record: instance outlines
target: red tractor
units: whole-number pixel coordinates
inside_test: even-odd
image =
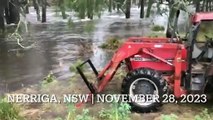
[[[112,58],[102,71],[98,72],[90,60],[86,61],[76,68],[91,92],[91,94],[96,94],[102,92],[113,77],[117,70],[121,65],[121,63],[125,63],[128,70],[127,76],[123,79],[122,88],[122,93],[131,95],[144,94],[151,94],[159,96],[160,102],[143,103],[131,102],[130,104],[133,110],[148,112],[154,110],[159,107],[162,103],[163,95],[171,93],[170,94],[174,95],[177,99],[182,97],[182,95],[193,94],[197,93],[200,94],[205,92],[205,88],[213,86],[213,41],[210,35],[213,35],[212,27],[211,29],[207,34],[199,33],[200,28],[202,30],[202,24],[213,24],[213,12],[208,13],[195,13],[191,18],[191,27],[185,40],[177,37],[175,37],[175,32],[172,33],[170,38],[159,38],[137,37],[131,37],[117,50]],[[80,67],[86,63],[90,63],[89,64],[96,75],[99,84],[95,85],[88,81],[86,77],[82,71],[81,71]],[[176,13],[179,14],[180,10]],[[202,37],[197,37],[200,35]]]

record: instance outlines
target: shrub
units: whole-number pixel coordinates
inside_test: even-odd
[[[158,25],[154,25],[152,28],[152,31],[164,31],[166,29],[162,26]]]
[[[111,109],[106,110],[104,109],[100,111],[99,116],[101,119],[110,120],[126,120],[130,119],[130,112],[131,114],[130,109],[130,105],[126,103],[119,103],[121,104],[117,103],[113,103],[112,105],[111,103]]]

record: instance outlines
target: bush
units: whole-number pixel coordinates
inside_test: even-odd
[[[131,114],[130,109],[131,108],[129,104],[125,103],[119,103],[121,104],[117,103],[113,103],[111,106],[111,109],[106,110],[104,109],[100,111],[99,116],[101,119],[110,120],[126,120],[130,119],[130,112]]]
[[[23,118],[19,115],[20,109],[19,111],[18,107],[11,103],[6,102],[4,99],[1,99],[0,102],[0,120],[23,120]]]
[[[164,31],[166,29],[162,26],[158,25],[154,25],[152,28],[152,31]]]

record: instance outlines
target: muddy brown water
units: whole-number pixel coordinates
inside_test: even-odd
[[[29,45],[35,42],[35,47],[26,50],[21,48],[17,45],[17,42],[13,40],[9,40],[5,38],[1,38],[0,43],[0,94],[17,90],[26,86],[36,84],[40,82],[51,70],[58,80],[67,80],[74,74],[69,71],[69,67],[73,64],[79,59],[85,60],[91,58],[95,65],[99,70],[104,67],[104,66],[111,57],[112,53],[103,50],[97,47],[105,40],[110,37],[116,37],[125,39],[131,36],[144,36],[150,34],[150,27],[155,24],[166,26],[167,21],[166,16],[154,15],[148,19],[139,19],[139,8],[132,8],[132,15],[130,20],[126,20],[122,14],[114,12],[115,13],[104,13],[102,17],[98,19],[91,21],[81,21],[75,22],[73,27],[70,28],[66,22],[51,22],[51,15],[54,11],[48,10],[49,19],[47,23],[43,24],[30,22],[32,23],[29,26],[29,33],[26,35],[24,35],[24,40],[22,43],[25,45]],[[91,23],[94,29],[89,32],[86,29]],[[31,16],[29,21],[35,20],[36,16]]]

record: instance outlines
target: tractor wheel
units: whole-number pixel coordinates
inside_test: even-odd
[[[138,95],[139,97],[139,94],[147,97],[149,94],[153,100],[146,101],[134,100],[130,102],[129,100],[129,104],[130,104],[133,111],[140,112],[149,112],[157,110],[157,108],[161,106],[162,104],[162,98],[164,94],[167,94],[168,89],[166,81],[162,78],[161,74],[160,74],[154,70],[147,68],[139,68],[128,73],[126,77],[124,79],[122,85],[122,94],[128,94],[128,97],[134,96],[134,97]],[[147,100],[146,98],[143,100]],[[130,99],[131,98],[127,99],[130,100]]]

